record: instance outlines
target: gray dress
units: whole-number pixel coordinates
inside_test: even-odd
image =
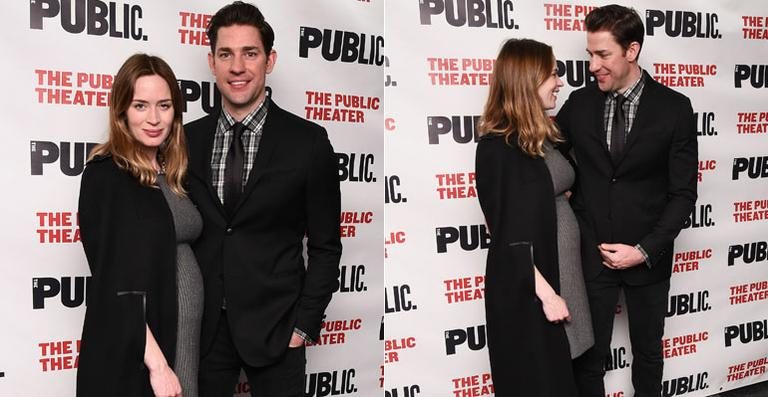
[[[202,219],[196,208],[188,198],[178,196],[171,191],[163,174],[159,174],[157,180],[173,215],[177,245],[177,255],[176,276],[178,309],[176,351],[173,367],[182,387],[182,392],[185,397],[198,397],[198,383],[197,379],[199,358],[199,350],[201,323],[203,306],[203,283],[201,273],[190,245],[200,234],[202,230]]]
[[[569,162],[547,142],[545,146],[545,162],[551,175],[554,189],[557,225],[558,253],[561,296],[566,302],[572,320],[564,324],[570,348],[572,358],[578,357],[594,344],[594,338],[590,312],[581,263],[580,242],[580,234],[577,220],[565,194],[573,185],[575,178],[575,173]]]

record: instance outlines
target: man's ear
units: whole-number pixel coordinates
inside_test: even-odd
[[[266,65],[266,72],[267,74],[271,73],[275,65],[277,58],[277,54],[276,52],[273,48],[267,56]]]
[[[635,41],[631,42],[625,52],[625,58],[630,62],[636,62],[638,58],[640,51],[641,47],[639,43]]]

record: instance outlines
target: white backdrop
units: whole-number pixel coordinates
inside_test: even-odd
[[[604,3],[593,1],[450,0],[387,1],[386,6],[387,68],[385,144],[389,194],[386,209],[386,299],[385,364],[387,396],[485,396],[493,393],[487,360],[483,298],[483,278],[487,244],[484,220],[474,192],[474,122],[481,113],[487,93],[488,75],[502,42],[509,38],[533,38],[553,45],[564,87],[560,90],[558,106],[589,77],[583,19],[590,8]],[[664,345],[665,353],[664,395],[706,396],[766,379],[768,307],[765,303],[768,272],[766,257],[768,178],[768,85],[766,75],[768,51],[768,7],[764,1],[633,1],[622,2],[636,9],[646,25],[646,37],[639,64],[653,76],[690,97],[697,115],[700,166],[699,199],[688,226],[677,240]],[[632,361],[623,306],[619,305],[606,384],[607,397],[631,396],[630,367]],[[737,219],[735,213],[750,213]]]
[[[2,175],[10,194],[4,199],[0,275],[2,334],[0,341],[0,395],[74,396],[77,350],[84,311],[84,282],[89,273],[80,243],[76,219],[78,192],[86,144],[105,140],[107,123],[107,96],[113,75],[128,56],[139,51],[161,56],[173,67],[188,102],[184,120],[188,122],[204,115],[216,100],[206,58],[209,49],[204,32],[209,16],[229,1],[97,1],[34,0],[3,2],[0,9],[5,21],[6,40],[0,45],[5,55],[0,78],[7,94],[0,98],[2,127],[7,138],[1,150],[6,162]],[[308,347],[307,396],[377,394],[380,387],[380,343],[382,267],[383,202],[369,198],[383,196],[383,110],[380,104],[383,94],[383,3],[342,1],[264,1],[257,2],[276,32],[277,65],[267,82],[278,105],[324,126],[341,161],[343,254],[341,264],[341,286],[328,308],[322,335],[324,344]],[[340,48],[352,62],[332,50],[343,42],[336,35],[351,43]],[[237,394],[245,397],[248,386],[240,383]],[[331,102],[309,100],[329,97]],[[355,119],[333,115],[354,114]],[[323,44],[331,50],[323,57]],[[308,115],[306,107],[318,108]]]

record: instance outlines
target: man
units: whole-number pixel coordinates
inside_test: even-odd
[[[583,266],[595,333],[595,346],[573,363],[581,397],[604,396],[604,359],[609,353],[615,309],[620,289],[624,291],[633,356],[632,380],[636,396],[660,396],[663,362],[661,346],[673,255],[673,242],[693,208],[696,199],[697,149],[695,122],[690,100],[683,95],[659,84],[638,66],[638,57],[642,49],[644,27],[635,10],[616,5],[609,5],[593,10],[585,19],[590,69],[598,82],[573,92],[557,116],[557,122],[573,149],[578,175],[572,204],[579,220],[582,240]]]
[[[305,372],[304,342],[318,339],[323,314],[338,283],[338,266],[342,250],[339,235],[340,192],[336,158],[324,129],[279,108],[264,88],[266,76],[273,70],[277,56],[273,48],[274,32],[257,7],[237,1],[220,9],[211,19],[207,32],[211,45],[208,62],[222,97],[222,109],[185,126],[190,158],[188,183],[190,194],[204,219],[204,230],[194,247],[204,277],[205,299],[201,339],[200,396],[231,396],[242,368],[248,377],[252,396],[303,396]],[[305,269],[302,251],[306,234],[308,263]]]

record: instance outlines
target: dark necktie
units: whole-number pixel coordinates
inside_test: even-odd
[[[232,215],[242,192],[242,183],[244,168],[244,159],[245,155],[242,140],[242,132],[246,129],[242,123],[238,122],[232,126],[233,137],[226,157],[224,177],[224,205],[228,213]]]
[[[624,149],[626,131],[625,120],[625,114],[623,109],[623,105],[626,100],[624,96],[618,94],[614,100],[615,104],[611,134],[611,142],[610,151],[612,159],[615,161],[619,159]]]

